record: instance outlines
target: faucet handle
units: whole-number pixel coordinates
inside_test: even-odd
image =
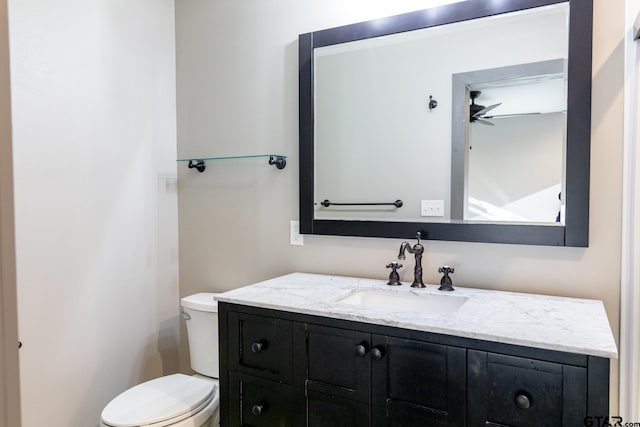
[[[399,273],[396,271],[403,266],[397,262],[391,262],[385,266],[387,267],[385,268],[391,268],[391,271],[389,275],[389,279],[387,283],[387,285],[393,286],[397,286],[401,285],[400,280]]]
[[[439,267],[438,271],[439,273],[443,273],[446,275],[451,274],[449,273],[454,273],[454,268],[449,266],[441,266],[443,267]]]
[[[416,234],[416,239],[418,240],[418,244],[419,244],[422,237],[422,235],[421,231],[418,231]]]
[[[443,277],[441,278],[439,290],[444,291],[454,291],[452,280],[449,275],[450,274],[454,273],[454,268],[447,266],[443,266],[438,268],[438,272],[443,274]]]
[[[398,262],[393,261],[395,262],[391,262],[385,266],[387,267],[385,268],[391,268],[393,272],[400,268],[404,266],[403,265],[398,263]]]

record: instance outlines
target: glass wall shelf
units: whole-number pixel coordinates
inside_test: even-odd
[[[188,162],[188,168],[194,168],[200,172],[204,172],[206,168],[206,161],[212,161],[236,159],[263,158],[268,158],[268,165],[275,165],[279,169],[284,169],[286,165],[286,156],[277,154],[260,154],[256,155],[223,156],[219,157],[194,157],[176,160],[179,162]]]

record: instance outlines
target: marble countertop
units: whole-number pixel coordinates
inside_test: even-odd
[[[456,287],[454,292],[438,291],[436,285],[429,285],[424,289],[415,289],[406,284],[395,287],[388,286],[381,280],[302,273],[293,273],[220,294],[216,297],[217,301],[368,323],[539,348],[612,358],[618,358],[617,349],[602,301]],[[420,298],[455,298],[464,302],[456,312],[439,314],[435,312],[410,308],[401,310],[365,307],[341,302],[341,299],[361,290],[375,290],[389,293],[390,299],[395,295],[415,294]]]

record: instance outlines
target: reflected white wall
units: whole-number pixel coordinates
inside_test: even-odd
[[[469,197],[481,201],[514,214],[514,220],[553,223],[556,219],[560,209],[560,201],[558,195],[561,190],[565,125],[565,113],[551,113],[491,119],[494,126],[485,125],[477,122],[470,124],[469,179]],[[492,220],[488,215],[483,216],[477,212],[465,218],[473,220]]]
[[[450,25],[321,48],[314,51],[315,155],[315,181],[316,219],[382,219],[404,221],[421,221],[421,200],[443,200],[445,209],[443,218],[428,218],[435,221],[450,219],[451,198],[452,80],[454,74],[568,57],[566,7],[555,7],[458,23]],[[326,199],[336,202],[392,202],[400,198],[404,204],[402,208],[362,208],[322,207],[319,203]],[[437,109],[428,110],[429,95],[439,102]],[[556,166],[562,166],[562,152],[554,151]],[[519,138],[521,133],[516,127],[509,140]],[[502,156],[504,164],[512,160],[509,156]],[[480,44],[468,42],[480,38]]]

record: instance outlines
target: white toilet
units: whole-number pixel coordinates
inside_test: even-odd
[[[192,376],[175,374],[154,379],[138,385],[122,393],[111,401],[102,411],[100,423],[101,427],[165,427],[215,427],[219,425],[219,388],[218,379],[219,373],[217,304],[212,293],[201,293],[182,298],[181,304],[186,322],[190,354],[191,368],[198,373]]]

